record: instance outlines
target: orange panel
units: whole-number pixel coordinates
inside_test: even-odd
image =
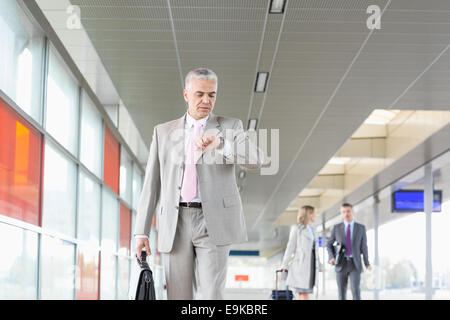
[[[120,145],[109,128],[105,125],[104,157],[104,183],[110,187],[114,191],[119,195],[119,188],[120,166]]]
[[[249,275],[235,275],[235,281],[244,281],[248,282],[249,280]]]
[[[77,300],[95,300],[99,299],[99,269],[99,253],[95,250],[90,250],[85,247],[79,246],[78,253],[78,261],[77,284]]]
[[[4,215],[36,225],[40,225],[41,176],[42,164],[42,136],[40,132],[32,127],[27,121],[20,116],[0,98],[0,212]]]
[[[120,231],[119,250],[124,250],[121,248],[126,248],[128,256],[130,254],[131,232],[131,211],[122,203],[120,203]]]

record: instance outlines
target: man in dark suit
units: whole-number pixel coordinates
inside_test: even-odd
[[[336,241],[342,244],[345,248],[345,256],[343,263],[335,266],[337,285],[338,285],[339,297],[340,300],[345,300],[346,296],[348,279],[350,276],[350,283],[352,294],[354,300],[360,300],[360,282],[362,269],[361,254],[363,255],[364,265],[368,270],[372,270],[368,257],[366,230],[364,225],[354,222],[353,216],[354,214],[353,207],[350,203],[345,203],[340,207],[341,215],[344,221],[334,226],[330,237],[327,243],[327,248],[329,256],[329,264],[335,265],[336,255],[333,245]]]

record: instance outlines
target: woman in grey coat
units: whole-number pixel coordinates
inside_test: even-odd
[[[281,269],[285,272],[288,271],[287,282],[288,286],[294,289],[298,300],[306,300],[309,298],[308,294],[313,292],[313,288],[315,284],[316,266],[315,236],[313,228],[310,224],[315,221],[316,212],[314,207],[306,205],[299,210],[297,217],[297,224],[292,226],[286,250],[284,256]]]

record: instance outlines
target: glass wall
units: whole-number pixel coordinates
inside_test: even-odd
[[[442,192],[442,203],[440,212],[434,212],[432,216],[432,258],[433,288],[434,290],[433,299],[441,299],[450,300],[450,251],[447,246],[450,242],[450,234],[448,230],[450,223],[450,152],[449,152],[441,157],[442,161],[441,165],[435,165],[435,169],[433,173],[434,185],[434,189]]]
[[[120,153],[120,145],[109,128],[105,125],[105,129],[104,150],[104,159],[103,163],[104,171],[103,175],[104,179],[104,183],[108,185],[113,191],[119,194],[119,183]]]
[[[75,295],[75,246],[73,243],[44,235],[43,234],[41,241],[41,272],[40,276],[41,288],[40,299],[63,300],[67,300],[74,299]]]
[[[76,298],[84,300],[93,300],[99,298],[99,252],[96,247],[85,245],[78,245],[78,254],[77,258],[78,262],[77,275],[77,282],[76,284],[77,294]]]
[[[117,285],[117,258],[116,253],[118,249],[119,227],[119,201],[113,193],[108,188],[103,188],[102,195],[102,234],[101,245],[102,249],[101,254],[101,276],[100,299],[116,299]]]
[[[2,0],[0,3],[0,43],[2,44],[0,48],[0,89],[22,109],[35,120],[40,123],[41,121],[41,81],[44,47],[44,37],[38,28],[34,27],[15,0]]]
[[[49,67],[47,81],[46,121],[45,126],[46,130],[60,143],[73,154],[77,156],[78,138],[79,92],[79,88],[76,81],[53,48],[51,48],[49,58]]]
[[[78,239],[88,242],[93,246],[99,246],[100,234],[100,216],[101,194],[100,185],[94,181],[82,171],[80,171],[79,178],[79,189],[78,226],[77,231],[78,235]]]
[[[0,270],[0,300],[9,299],[37,299],[38,262],[37,261],[38,237],[37,233],[2,223],[0,223],[0,253],[1,257]]]
[[[132,188],[133,176],[132,178],[133,170],[133,163],[126,151],[122,148],[121,152],[120,169],[120,196],[125,200],[127,204],[131,205],[132,201]]]
[[[17,219],[36,225],[40,225],[40,195],[41,171],[41,160],[42,138],[41,134],[13,111],[4,101],[0,99],[0,146],[9,146],[7,147],[0,147],[0,213],[8,216]]]
[[[81,140],[80,157],[81,162],[93,173],[100,179],[102,176],[101,168],[102,164],[102,153],[98,151],[102,149],[103,140],[102,123],[101,115],[85,92],[83,90],[81,99],[82,105],[81,127],[80,138]]]
[[[142,189],[143,185],[143,178],[140,170],[134,163],[133,168],[133,179],[132,190],[133,198],[132,205],[133,209],[137,210],[138,204]]]
[[[116,137],[117,128],[109,128],[96,105],[86,94],[86,84],[80,85],[51,41],[46,41],[38,26],[30,22],[15,0],[1,0],[0,5],[0,91],[0,229],[0,299],[128,299],[133,225],[142,184],[142,170],[131,155],[121,151],[123,147]],[[23,110],[38,121],[28,121],[28,116],[21,116]],[[162,279],[156,282],[157,290],[162,290]],[[150,260],[155,261],[157,254],[155,250]],[[159,266],[155,273],[160,278]],[[46,85],[42,84],[40,79],[46,79]],[[48,60],[48,68],[42,68]]]
[[[76,207],[77,166],[62,154],[57,148],[47,141],[45,148],[44,173],[43,202],[43,209],[42,226],[56,232],[59,232],[74,237],[75,235]]]

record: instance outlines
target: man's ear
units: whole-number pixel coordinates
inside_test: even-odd
[[[187,95],[187,91],[185,88],[183,91],[183,96],[185,101],[188,102]]]

